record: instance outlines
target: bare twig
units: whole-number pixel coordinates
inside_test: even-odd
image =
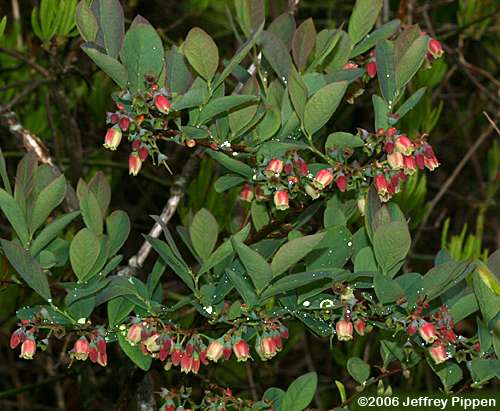
[[[35,59],[20,52],[15,50],[13,50],[0,46],[0,53],[3,53],[13,58],[23,62],[27,64],[45,77],[50,78],[51,76],[49,71],[42,66],[36,63]]]
[[[431,214],[436,206],[451,186],[458,176],[469,160],[491,133],[494,128],[493,125],[487,128],[471,147],[455,168],[453,172],[444,183],[441,187],[439,191],[430,203],[428,208],[422,219],[420,227],[415,236],[412,247],[415,248],[423,232],[423,228],[426,226]],[[492,122],[488,115],[484,113],[488,120],[488,121]]]

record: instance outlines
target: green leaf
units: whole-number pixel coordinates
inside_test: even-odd
[[[330,149],[336,147],[363,147],[364,143],[360,136],[345,132],[336,132],[329,135],[325,144],[325,149]]]
[[[37,261],[20,245],[17,242],[0,239],[0,243],[5,255],[12,266],[28,285],[30,287],[47,301],[51,300],[51,294],[47,277]]]
[[[78,4],[76,10],[76,14],[75,18],[78,29],[83,39],[88,42],[95,42],[99,28],[97,20],[95,16],[92,12],[90,8],[85,0],[81,0]]]
[[[245,35],[248,36],[259,26],[263,25],[265,18],[265,9],[264,0],[234,0],[237,18],[240,25]]]
[[[344,384],[343,385],[341,381],[335,380],[335,383],[339,392],[341,398],[341,402],[344,403],[346,402],[347,398],[346,390]],[[337,411],[341,411],[341,409],[337,408]]]
[[[333,225],[328,228],[326,234],[313,251],[306,257],[307,267],[308,271],[322,270],[326,270],[343,267],[353,253],[352,235],[346,227],[341,225]]]
[[[254,291],[254,288],[246,276],[238,270],[229,268],[225,270],[225,271],[228,276],[231,280],[234,286],[245,302],[250,308],[254,306],[257,301],[257,297]]]
[[[269,139],[275,135],[279,130],[281,126],[281,117],[280,110],[274,106],[270,106],[266,108],[266,113],[262,120],[258,123],[256,131],[256,135],[259,142],[263,142]]]
[[[120,346],[123,351],[132,361],[136,365],[144,371],[148,371],[151,366],[152,361],[151,357],[144,354],[141,349],[139,345],[132,346],[125,338],[121,333],[117,333],[118,341]]]
[[[264,55],[279,78],[283,83],[287,81],[290,70],[292,65],[292,61],[287,47],[279,37],[268,31],[263,31],[261,35],[262,51]]]
[[[187,91],[192,81],[192,76],[183,54],[179,52],[177,47],[174,46],[166,52],[166,65],[165,69],[166,75],[166,82],[168,90],[174,93],[178,93],[182,94]]]
[[[349,373],[354,379],[356,381],[360,384],[364,384],[369,377],[370,373],[370,365],[368,364],[358,357],[351,357],[347,362],[347,369]]]
[[[100,242],[98,238],[91,230],[84,228],[76,234],[71,243],[69,251],[71,265],[75,274],[79,280],[83,280],[89,274],[98,258],[100,253]]]
[[[272,33],[282,41],[288,49],[290,49],[293,37],[296,27],[296,23],[294,17],[290,13],[286,12],[277,17],[268,27],[268,31]]]
[[[93,234],[99,235],[103,233],[103,214],[94,193],[86,188],[84,192],[79,196],[80,204],[80,208],[85,225],[95,233]]]
[[[254,47],[262,32],[263,28],[263,24],[261,24],[243,44],[239,48],[234,56],[230,61],[225,67],[221,74],[214,83],[213,88],[217,89],[222,82],[228,77],[241,62],[250,51]]]
[[[317,375],[314,371],[303,375],[294,380],[287,390],[281,402],[281,410],[292,411],[302,411],[309,405],[313,398],[317,387]]]
[[[374,25],[377,19],[383,4],[383,0],[357,0],[354,7],[352,14],[349,21],[348,32],[353,44],[360,42],[370,31]]]
[[[449,288],[454,285],[468,273],[469,263],[450,261],[434,267],[425,274],[423,278],[424,284],[424,288],[428,301],[431,301],[441,295]]]
[[[306,285],[312,284],[316,281],[327,279],[332,277],[333,274],[338,274],[342,270],[334,271],[328,270],[330,271],[306,272],[291,274],[285,276],[275,281],[262,293],[261,300],[264,301],[272,296],[290,291]]]
[[[372,97],[372,100],[374,109],[375,131],[381,128],[385,130],[389,127],[388,117],[389,109],[387,104],[384,99],[379,96],[374,94]]]
[[[397,85],[395,62],[395,55],[393,43],[387,40],[385,40],[378,43],[376,47],[377,63],[377,76],[382,94],[388,105],[389,110],[391,109],[394,103],[398,92]]]
[[[322,65],[323,63],[334,49],[341,37],[341,33],[344,33],[349,41],[347,44],[349,51],[351,46],[347,33],[332,29],[326,29],[319,32],[316,39],[316,50],[314,59],[308,68],[308,71],[312,71],[318,66]]]
[[[400,268],[403,263],[406,256],[409,251],[411,243],[411,239],[407,224],[399,222],[389,222],[391,223],[380,226],[375,232],[373,238],[373,246],[376,258],[385,275],[394,276]]]
[[[25,217],[21,209],[13,197],[4,190],[0,188],[0,207],[10,224],[23,244],[28,244],[29,238],[28,229]],[[16,183],[17,186],[17,180]]]
[[[219,63],[219,52],[217,46],[211,37],[203,30],[200,28],[196,27],[191,29],[187,36],[183,47],[183,51],[192,67],[207,81],[210,82],[213,78],[217,70]]]
[[[217,241],[219,228],[216,220],[212,214],[206,209],[202,207],[196,214],[193,219],[190,229],[190,238],[195,251],[200,256],[203,261],[207,260],[211,254],[215,246]]]
[[[301,260],[315,248],[325,236],[325,232],[313,235],[305,236],[294,239],[289,242],[284,244],[276,253],[271,263],[272,275],[275,277],[283,273]]]
[[[84,52],[92,59],[94,63],[110,77],[121,88],[126,88],[128,79],[127,70],[118,60],[105,54],[101,52],[97,49],[95,44],[91,43],[84,43],[81,47]]]
[[[3,154],[1,148],[0,149],[0,174],[4,187],[6,191],[9,195],[12,195],[12,189],[7,171],[7,169],[4,155]]]
[[[130,220],[128,216],[124,211],[120,210],[116,210],[107,217],[106,222],[106,226],[108,235],[108,239],[109,255],[112,256],[116,254],[121,248],[127,239],[130,233]]]
[[[446,391],[448,391],[456,384],[461,381],[463,377],[463,373],[461,368],[455,363],[448,361],[444,363],[437,365],[433,365],[434,370],[440,379]]]
[[[398,121],[403,117],[416,106],[422,97],[424,95],[427,88],[426,87],[422,87],[410,96],[410,98],[403,103],[398,109],[396,113],[398,116]]]
[[[91,180],[88,185],[89,190],[93,193],[100,207],[103,216],[107,215],[108,208],[111,200],[111,190],[110,185],[107,178],[103,172],[99,171],[94,176]]]
[[[421,35],[410,46],[396,64],[396,70],[397,88],[402,89],[411,80],[422,65],[425,59],[427,52],[427,47],[429,39],[427,35]]]
[[[306,66],[309,58],[315,46],[316,40],[316,30],[314,24],[313,19],[309,18],[300,25],[295,32],[292,42],[292,54],[296,65],[299,71],[302,71]]]
[[[354,272],[369,272],[371,271],[376,272],[378,269],[377,262],[376,262],[373,250],[371,247],[364,247],[356,254],[354,262]]]
[[[377,297],[382,304],[386,304],[395,302],[400,298],[404,296],[404,292],[398,283],[394,280],[382,274],[378,273],[374,278],[374,289]]]
[[[471,362],[470,369],[474,383],[473,386],[479,386],[491,379],[499,376],[500,364],[500,360],[496,359],[485,359],[475,358]]]
[[[107,305],[108,319],[110,327],[114,327],[122,323],[128,316],[135,306],[135,304],[125,297],[119,296],[109,301]]]
[[[71,213],[62,215],[43,228],[43,229],[31,244],[30,251],[33,257],[35,257],[51,242],[57,237],[59,233],[63,231],[66,226],[73,221],[76,217],[80,215],[80,211],[76,211]]]
[[[253,283],[258,293],[262,291],[266,285],[268,285],[272,278],[271,268],[264,258],[258,253],[242,243],[237,241],[233,237],[232,242],[233,248],[238,255]]]
[[[251,167],[244,163],[240,161],[236,160],[221,152],[211,150],[207,150],[206,153],[211,157],[218,162],[227,169],[245,177],[248,179],[251,179],[253,175],[253,171]]]
[[[230,95],[232,96],[227,96],[216,98],[210,101],[203,109],[200,113],[198,120],[199,124],[203,124],[212,119],[223,112],[227,112],[245,104],[258,101],[258,97],[250,95]]]
[[[7,20],[7,16],[4,16],[0,21],[0,40],[2,39],[6,26]]]
[[[148,23],[146,24],[141,22],[131,26],[126,34],[123,47],[121,54],[122,60],[128,72],[128,85],[132,93],[143,91],[145,88],[145,76],[151,76],[157,80],[163,68],[164,62],[164,52],[162,42],[155,29]]]
[[[226,191],[236,186],[238,186],[245,181],[246,181],[246,179],[240,176],[230,174],[228,175],[224,175],[218,178],[214,184],[214,188],[217,193],[221,193]]]
[[[460,298],[451,305],[448,311],[455,324],[472,314],[476,312],[479,308],[478,303],[476,297],[474,293],[470,292],[470,293]]]
[[[43,189],[36,199],[31,216],[30,231],[33,233],[42,225],[52,212],[64,199],[66,192],[66,181],[63,175],[60,175],[47,186]]]
[[[113,58],[117,58],[121,49],[124,35],[124,14],[119,0],[94,0],[92,3],[94,14],[98,19],[99,27],[100,29],[97,35],[97,42],[104,47],[108,55]]]
[[[384,40],[388,38],[399,28],[400,24],[400,20],[395,19],[388,22],[379,28],[375,30],[367,36],[354,47],[349,57],[351,59],[365,52],[375,46],[379,41]]]
[[[265,226],[269,223],[269,216],[267,210],[266,204],[254,200],[251,205],[251,213],[252,221],[254,225],[256,230],[259,231]]]
[[[341,82],[337,83],[332,83],[320,89],[306,104],[304,118],[304,126],[309,135],[312,135],[323,127],[333,115],[341,101],[345,93],[347,86],[347,82]]]
[[[168,245],[164,242],[158,239],[153,238],[149,236],[145,236],[146,239],[152,246],[159,255],[165,262],[181,279],[192,291],[195,291],[195,286],[193,278],[187,266],[176,257]]]
[[[301,76],[297,71],[292,65],[289,77],[288,90],[289,96],[295,110],[299,118],[303,121],[304,119],[304,114],[307,101],[308,93],[307,87],[303,80]]]
[[[496,317],[500,310],[500,298],[482,279],[478,271],[477,271],[472,274],[474,292],[477,298],[478,304],[484,319],[488,323],[494,318]]]
[[[395,280],[400,286],[403,290],[407,300],[408,308],[409,309],[417,306],[417,301],[424,297],[424,293],[423,276],[418,273],[414,273],[410,272],[397,277]]]

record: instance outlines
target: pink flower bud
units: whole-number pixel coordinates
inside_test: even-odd
[[[142,327],[140,324],[132,324],[127,333],[127,337],[126,338],[129,342],[131,345],[135,345],[141,341]]]
[[[444,51],[441,44],[438,40],[434,39],[430,39],[428,43],[428,51],[431,56],[436,59],[441,57],[443,55]]]
[[[386,194],[388,191],[388,183],[384,175],[383,174],[379,174],[375,176],[374,181],[375,187],[377,191],[380,195]]]
[[[103,146],[108,149],[112,150],[116,150],[120,143],[122,138],[122,132],[119,126],[113,126],[107,130],[104,143]]]
[[[391,127],[387,129],[386,133],[385,133],[387,137],[391,137],[395,135],[397,133],[397,129],[395,127]]]
[[[208,359],[214,362],[218,362],[218,360],[222,358],[224,350],[224,346],[221,342],[220,340],[212,340],[207,349],[206,355]]]
[[[408,335],[412,336],[413,335],[417,332],[417,325],[413,322],[407,327],[407,331]]]
[[[431,171],[433,171],[435,168],[439,167],[439,162],[438,162],[436,157],[435,156],[429,157],[425,156],[424,158],[424,162],[425,166],[426,167]]]
[[[209,363],[207,356],[207,350],[204,350],[199,353],[200,357],[200,360],[203,365],[208,365]]]
[[[73,356],[78,360],[85,360],[88,358],[89,352],[89,344],[87,340],[84,336],[82,336],[76,341],[73,349],[74,353]]]
[[[396,170],[404,167],[404,159],[402,154],[398,152],[393,152],[392,154],[388,154],[387,156],[387,160],[391,168]]]
[[[25,337],[25,335],[22,329],[21,328],[16,330],[12,333],[10,340],[10,348],[13,349],[17,348],[17,347],[20,343],[24,341]]]
[[[456,343],[457,339],[457,337],[455,333],[452,329],[446,329],[442,331],[442,333],[445,339],[453,344]]]
[[[346,70],[352,70],[358,68],[358,65],[352,62],[347,62],[349,63],[344,64],[343,69]]]
[[[404,170],[405,174],[412,175],[417,169],[416,159],[412,156],[408,156],[404,156],[403,158],[404,166]]]
[[[132,142],[132,148],[134,151],[138,151],[141,146],[142,143],[140,139],[137,139]]]
[[[365,321],[359,319],[355,321],[354,326],[355,331],[359,334],[357,335],[363,336],[365,333],[366,325]]]
[[[444,345],[439,342],[435,342],[429,349],[429,353],[432,358],[436,364],[439,364],[444,362],[450,357],[445,348]]]
[[[199,356],[198,352],[194,352],[193,357],[192,355],[191,372],[194,372],[192,373],[197,374],[199,371],[201,364],[200,356]]]
[[[415,154],[415,158],[416,162],[417,165],[420,170],[423,170],[425,167],[424,155],[420,153],[416,153],[418,154]]]
[[[287,339],[289,338],[289,329],[282,325],[280,327],[280,334],[282,338]]]
[[[119,115],[115,113],[114,113],[110,115],[109,119],[112,124],[116,124],[119,120]]]
[[[313,181],[313,185],[317,188],[321,190],[325,188],[330,185],[333,181],[334,177],[330,169],[323,169],[318,171]]]
[[[183,357],[182,346],[178,344],[177,343],[174,347],[174,349],[171,356],[172,362],[173,365],[175,366],[179,365]]]
[[[376,76],[377,72],[377,65],[375,61],[371,61],[367,63],[365,68],[367,73],[370,78],[374,78]]]
[[[436,332],[436,330],[433,324],[428,322],[423,322],[419,329],[419,333],[423,340],[424,339],[427,343],[431,343],[438,339]]]
[[[348,180],[346,176],[344,175],[340,175],[336,178],[335,182],[338,188],[341,192],[345,192],[347,188],[348,182]]]
[[[184,353],[182,356],[180,363],[181,367],[181,372],[188,374],[191,371],[193,363],[193,358],[192,356],[187,354],[188,353]]]
[[[129,127],[130,123],[130,119],[127,117],[122,117],[119,121],[119,126],[123,132],[127,131]]]
[[[275,159],[270,160],[266,167],[265,174],[268,178],[275,176],[279,176],[283,170],[284,164],[283,166],[283,162],[279,159],[273,158]]]
[[[295,165],[301,175],[307,175],[309,172],[307,164],[302,158],[299,157],[295,160],[294,161]]]
[[[139,148],[138,152],[140,160],[143,162],[146,160],[149,154],[149,150],[145,147],[140,147],[142,148]]]
[[[32,338],[27,337],[29,338],[25,339],[21,346],[21,349],[20,358],[27,359],[33,359],[33,357],[36,351],[37,346],[35,340]]]
[[[339,341],[347,341],[352,340],[353,336],[353,324],[349,321],[348,321],[344,319],[337,322],[336,327],[337,337]]]
[[[91,362],[96,363],[97,361],[98,356],[98,352],[97,347],[93,344],[91,344],[89,352],[89,360],[90,358]]]
[[[274,197],[274,203],[277,209],[282,211],[285,210],[289,208],[289,199],[288,192],[284,190],[280,190],[275,192]]]
[[[170,353],[172,346],[172,339],[168,336],[163,336],[160,350],[159,357],[160,361],[165,361]]]
[[[252,202],[252,201],[254,197],[254,193],[251,185],[247,184],[245,184],[242,188],[240,194],[240,199],[247,202]]]
[[[132,176],[137,176],[142,166],[142,162],[138,154],[136,153],[132,153],[129,157],[129,174],[134,175]]]
[[[167,97],[164,96],[160,94],[154,98],[154,102],[156,109],[162,113],[167,114],[168,114],[171,108],[171,104]]]
[[[412,153],[414,149],[414,145],[408,137],[404,135],[401,135],[400,137],[395,140],[395,147],[396,151],[403,154],[409,156],[407,155],[413,154]]]
[[[260,356],[263,360],[266,360],[271,358],[275,356],[277,352],[277,349],[276,344],[272,337],[268,336],[264,336],[264,337],[259,340],[261,341],[257,341],[257,346],[256,348]]]
[[[293,170],[293,166],[291,162],[287,162],[284,166],[284,170],[285,174],[289,175],[291,174]]]
[[[224,345],[223,354],[224,358],[226,361],[229,360],[232,354],[232,348],[230,342],[226,342]]]
[[[233,350],[238,362],[246,361],[250,356],[249,351],[249,347],[246,341],[242,339],[239,339],[233,346]]]
[[[386,153],[391,154],[394,152],[394,143],[392,142],[387,142],[385,146],[385,149]]]

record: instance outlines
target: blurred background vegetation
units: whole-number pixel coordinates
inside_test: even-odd
[[[411,136],[427,132],[442,165],[432,176],[419,175],[410,179],[405,190],[396,198],[410,220],[414,242],[407,269],[428,269],[436,252],[445,246],[455,258],[486,258],[489,251],[500,248],[499,212],[500,146],[493,123],[498,121],[500,94],[500,2],[493,0],[386,0],[379,24],[397,17],[405,24],[419,24],[422,29],[442,42],[447,54],[430,69],[421,71],[408,92],[427,84],[427,93],[414,111],[405,118],[401,128]],[[46,18],[42,0],[0,0],[0,18],[7,16],[5,34],[1,36],[4,23],[0,23],[0,117],[12,110],[25,127],[40,137],[59,166],[65,170],[74,184],[82,175],[88,179],[98,171],[105,171],[113,187],[112,206],[128,211],[134,228],[125,250],[130,257],[142,242],[140,234],[148,231],[151,225],[150,214],[159,214],[168,197],[171,184],[188,157],[184,150],[173,146],[169,154],[169,165],[174,173],[148,165],[136,179],[128,176],[126,151],[111,152],[101,149],[105,130],[105,112],[113,109],[111,94],[115,89],[111,81],[93,66],[80,50],[73,17],[76,0],[53,0],[61,18]],[[31,294],[3,276],[5,260],[0,260],[0,410],[77,409],[107,410],[120,407],[118,386],[125,383],[123,370],[132,367],[125,359],[120,367],[96,370],[84,365],[65,370],[55,354],[37,357],[34,362],[21,362],[7,346],[8,337],[15,324],[15,308],[28,304]],[[247,390],[246,376],[253,375],[252,390],[260,394],[270,385],[286,386],[294,377],[311,368],[316,368],[323,377],[337,372],[349,356],[360,355],[367,341],[362,338],[329,353],[326,344],[292,329],[292,338],[277,360],[254,367],[217,367],[217,380],[238,390]],[[228,58],[238,45],[234,39],[231,18],[232,0],[122,0],[127,19],[141,13],[158,29],[166,45],[179,44],[191,27],[198,25],[210,32]],[[211,188],[219,172],[213,162],[203,159],[200,172],[190,184],[173,226],[184,222],[202,206],[211,210],[226,229],[235,224],[230,218],[241,218],[244,206],[237,202],[237,192],[218,194]],[[267,0],[267,14],[270,21],[298,2],[297,21],[313,17],[318,29],[339,27],[346,22],[355,0]],[[339,114],[337,129],[372,128],[371,102],[367,94],[358,96],[354,105],[346,105]],[[0,143],[11,176],[24,150],[17,139],[0,125]],[[408,381],[396,377],[392,382],[396,389],[431,390],[436,386],[427,369],[422,367]],[[182,382],[179,378],[161,376],[159,369],[155,379],[164,385]],[[0,216],[0,237],[9,237],[10,229]],[[286,355],[305,348],[307,356]],[[334,381],[323,381],[330,388]]]

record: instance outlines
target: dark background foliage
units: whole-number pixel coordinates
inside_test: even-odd
[[[414,243],[407,269],[425,269],[431,266],[433,256],[444,244],[458,257],[479,257],[500,247],[498,187],[500,157],[497,134],[484,112],[495,122],[499,106],[499,31],[500,4],[493,0],[442,0],[428,1],[386,1],[381,19],[399,18],[406,23],[416,23],[443,43],[446,54],[431,70],[422,72],[416,82],[437,84],[404,123],[409,133],[428,132],[442,166],[417,190],[409,190],[397,200],[412,221]],[[8,15],[8,34],[0,44],[0,106],[14,109],[23,125],[41,138],[59,165],[66,170],[73,184],[82,176],[88,178],[100,170],[108,175],[113,188],[112,208],[120,207],[129,213],[132,223],[132,234],[124,250],[126,257],[134,254],[141,242],[141,236],[151,225],[150,214],[159,214],[168,196],[174,177],[182,168],[188,153],[174,145],[169,153],[169,165],[173,173],[148,165],[137,178],[128,177],[126,151],[110,152],[101,148],[105,129],[105,112],[113,109],[111,81],[98,71],[79,49],[80,39],[76,36],[63,44],[45,49],[33,33],[29,20],[34,0],[1,0],[0,16]],[[139,395],[149,395],[144,390],[188,382],[175,373],[166,374],[159,368],[144,377],[127,359],[113,352],[109,367],[100,370],[85,364],[66,369],[58,355],[63,347],[51,344],[49,355],[40,355],[32,362],[19,361],[7,345],[9,335],[15,325],[14,309],[30,303],[31,292],[13,284],[2,274],[4,261],[0,260],[0,410],[125,409],[139,386]],[[370,342],[364,339],[328,350],[328,341],[320,341],[291,327],[292,338],[276,360],[256,366],[218,367],[213,377],[222,385],[230,384],[235,391],[256,396],[272,385],[286,387],[293,378],[310,369],[318,370],[321,384],[335,396],[333,381],[327,375],[342,380],[347,356],[370,354]],[[231,2],[223,0],[129,0],[122,2],[128,19],[137,14],[145,15],[159,31],[165,43],[179,44],[191,27],[198,25],[210,33],[229,58],[236,47],[228,17]],[[201,171],[190,184],[173,226],[186,221],[202,206],[208,208],[228,227],[243,216],[242,205],[236,201],[237,193],[217,194],[210,190],[218,172],[213,162],[203,159]],[[337,27],[346,22],[354,2],[349,0],[305,0],[299,1],[273,0],[268,2],[268,15],[275,17],[298,2],[297,20],[313,17],[318,28]],[[340,113],[336,126],[339,130],[372,127],[371,100],[362,95]],[[393,377],[393,389],[432,390],[436,381],[423,363],[409,380]],[[6,128],[0,128],[0,141],[11,176],[24,150]],[[9,57],[9,50],[20,50],[53,75],[54,81],[45,82],[33,64]],[[0,218],[0,237],[8,237],[10,230],[5,221]],[[189,382],[198,387],[208,375]],[[165,288],[175,290],[176,285],[166,283]]]

